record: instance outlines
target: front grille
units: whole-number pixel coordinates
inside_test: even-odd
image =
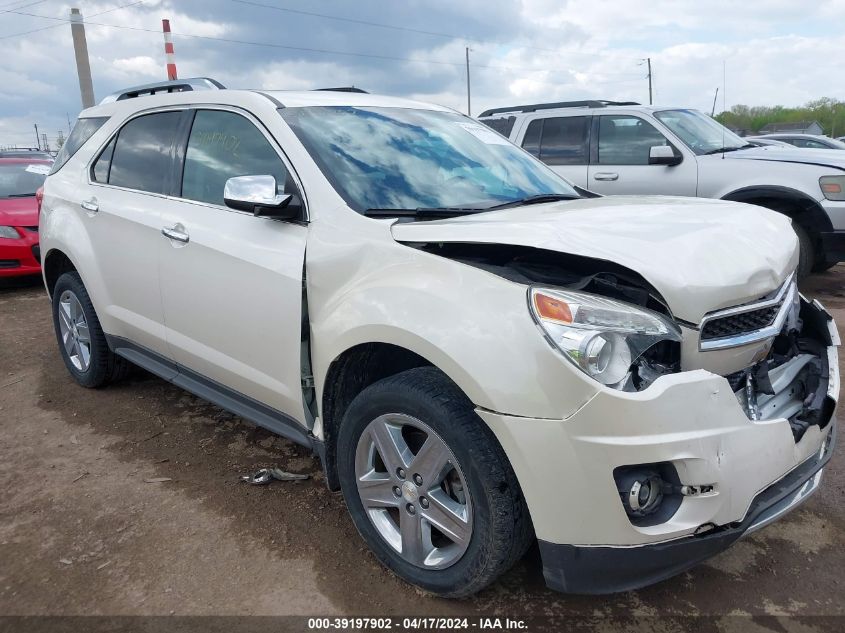
[[[780,308],[780,304],[760,309],[713,319],[706,322],[701,332],[701,340],[708,340],[733,336],[749,333],[767,327],[773,323]]]
[[[16,268],[20,266],[20,261],[15,259],[13,260],[0,260],[0,269],[7,269]]]

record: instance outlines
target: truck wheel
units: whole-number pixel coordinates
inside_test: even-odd
[[[799,261],[797,269],[799,279],[805,278],[813,271],[816,257],[814,245],[807,231],[800,225],[793,222],[793,229],[798,237],[800,250],[799,255]]]
[[[426,590],[445,597],[461,597],[473,594],[495,580],[525,554],[534,534],[519,484],[504,452],[487,426],[478,418],[470,401],[451,381],[435,368],[421,367],[388,377],[366,388],[353,400],[344,416],[338,436],[338,468],[343,494],[355,525],[378,559],[402,578]]]
[[[77,272],[69,272],[60,276],[53,290],[52,297],[52,307],[54,326],[61,356],[69,372],[80,385],[90,388],[96,388],[123,377],[128,372],[129,363],[111,352],[109,348],[89,296]]]

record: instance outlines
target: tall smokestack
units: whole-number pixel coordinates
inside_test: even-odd
[[[83,17],[78,8],[72,8],[70,12],[71,27],[82,103],[83,108],[88,108],[94,106],[94,94]]]
[[[163,19],[162,22],[163,32],[165,45],[166,63],[168,80],[177,80],[177,71],[175,62],[174,51],[171,34],[169,19]]]

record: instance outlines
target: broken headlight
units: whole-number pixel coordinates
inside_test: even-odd
[[[617,389],[630,389],[632,372],[645,352],[664,341],[681,342],[681,330],[666,317],[655,312],[626,303],[588,293],[540,288],[530,288],[530,307],[534,317],[552,343],[579,369],[602,384]]]

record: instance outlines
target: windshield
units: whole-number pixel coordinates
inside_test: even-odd
[[[361,212],[374,209],[421,209],[446,208],[483,209],[533,196],[551,194],[579,197],[573,187],[534,158],[482,124],[456,113],[404,108],[315,106],[279,109],[280,114],[293,130],[332,185],[352,209]]]
[[[688,146],[692,151],[698,155],[718,152],[723,150],[730,151],[750,146],[747,142],[711,118],[696,110],[682,109],[655,112],[655,116],[662,122]]]
[[[14,162],[16,163],[0,164],[0,198],[21,197],[35,196],[36,190],[43,185],[45,179],[50,169],[49,162],[33,163]]]

